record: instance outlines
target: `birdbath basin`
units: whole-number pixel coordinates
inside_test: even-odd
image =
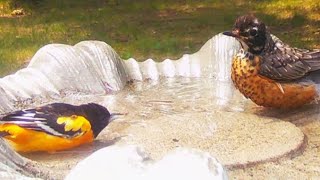
[[[134,59],[122,60],[112,48],[104,42],[96,41],[83,41],[73,46],[60,44],[51,44],[43,47],[35,54],[28,66],[14,74],[0,79],[0,112],[4,114],[19,109],[34,107],[54,102],[63,102],[77,105],[85,103],[94,102],[105,106],[112,112],[127,113],[107,126],[92,144],[87,144],[71,150],[52,153],[39,153],[21,154],[25,159],[11,150],[4,141],[0,141],[2,146],[0,159],[6,163],[0,165],[12,170],[6,172],[14,175],[45,178],[63,179],[77,163],[96,151],[105,147],[127,145],[137,145],[143,148],[150,158],[156,162],[176,148],[184,148],[197,149],[207,153],[216,158],[224,167],[229,177],[240,177],[248,179],[256,177],[285,177],[289,178],[304,177],[315,177],[320,176],[319,138],[320,126],[318,114],[320,110],[316,104],[311,104],[296,110],[280,110],[258,107],[235,90],[230,79],[230,68],[231,58],[239,48],[239,44],[233,39],[220,34],[207,41],[199,51],[193,54],[187,54],[176,60],[167,59],[157,63],[151,59],[139,62]]]

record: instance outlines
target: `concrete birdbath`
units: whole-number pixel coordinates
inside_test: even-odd
[[[95,102],[105,106],[112,112],[124,112],[128,114],[111,123],[98,137],[95,142],[72,150],[59,152],[53,154],[43,153],[22,154],[26,159],[14,152],[4,141],[0,141],[1,177],[24,177],[50,179],[70,179],[76,179],[88,177],[93,174],[106,178],[114,178],[109,167],[113,164],[122,171],[135,169],[130,173],[143,174],[143,178],[152,178],[160,174],[173,174],[170,170],[162,169],[174,153],[173,162],[181,162],[185,164],[195,164],[195,167],[175,165],[173,172],[185,174],[196,167],[202,167],[202,163],[207,164],[193,175],[199,177],[207,173],[204,179],[213,177],[218,179],[235,178],[253,179],[270,177],[299,178],[320,177],[320,143],[319,139],[320,127],[319,107],[314,103],[299,110],[283,111],[258,107],[235,90],[230,79],[230,70],[231,58],[239,48],[239,44],[233,39],[219,34],[206,42],[198,52],[184,55],[178,60],[166,59],[159,63],[149,59],[141,62],[134,59],[122,60],[110,46],[101,41],[83,41],[73,46],[60,44],[51,44],[43,47],[35,54],[28,66],[14,74],[0,79],[0,112],[4,114],[18,109],[34,107],[54,102],[64,102],[77,105],[82,103]],[[135,164],[127,168],[127,164],[116,163],[124,153]],[[193,160],[198,158],[199,166],[193,161],[184,161],[178,158],[182,155]],[[165,179],[171,176],[160,176]],[[107,154],[116,153],[112,157]],[[85,163],[77,163],[84,159]]]

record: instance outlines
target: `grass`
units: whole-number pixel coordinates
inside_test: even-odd
[[[186,0],[166,1],[155,0],[151,1],[147,0],[132,1],[128,0],[36,0],[32,0],[0,0],[0,77],[13,72],[28,62],[39,48],[50,43],[63,43],[72,45],[80,41],[89,39],[105,41],[109,44],[125,59],[132,57],[142,60],[149,58],[158,60],[179,58],[183,53],[195,53],[209,38],[218,33],[230,29],[236,17],[248,13],[254,13],[266,23],[274,34],[293,46],[308,48],[320,48],[320,0],[257,0],[253,1],[239,0],[208,0],[196,1]],[[21,17],[13,17],[9,14],[15,9],[23,8],[26,14]]]

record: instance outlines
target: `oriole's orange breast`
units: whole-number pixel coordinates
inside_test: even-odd
[[[310,102],[315,98],[317,94],[316,90],[315,85],[311,84],[287,83],[280,83],[270,79],[264,77],[259,74],[260,65],[260,61],[259,56],[255,56],[253,60],[250,60],[245,57],[237,56],[234,57],[232,64],[231,76],[235,86],[245,97],[249,98],[254,102],[259,105],[267,107],[284,108],[284,109],[291,108],[295,108],[303,105]]]
[[[72,138],[65,138],[59,137],[42,132],[31,130],[25,129],[13,124],[3,124],[5,125],[0,125],[0,129],[10,129],[11,133],[15,135],[7,136],[5,138],[13,147],[16,151],[23,152],[45,151],[49,152],[53,152],[61,150],[69,149],[86,143],[92,142],[94,138],[93,134],[91,130],[83,134],[83,135]]]

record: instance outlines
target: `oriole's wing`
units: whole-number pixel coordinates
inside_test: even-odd
[[[275,50],[271,52],[266,53],[261,56],[262,62],[260,68],[260,74],[271,79],[284,81],[288,81],[298,79],[306,76],[309,72],[314,71],[320,69],[320,50],[315,50],[311,51],[303,49],[291,48],[287,45],[283,44],[280,40],[275,40]]]
[[[70,109],[62,108],[58,105],[61,109],[57,111],[57,108],[50,106],[45,106],[41,108],[18,111],[12,113],[2,118],[0,122],[2,124],[14,124],[24,128],[37,131],[44,132],[51,135],[68,138],[72,138],[81,135],[86,132],[91,128],[89,121],[82,116],[78,116],[76,112]]]

